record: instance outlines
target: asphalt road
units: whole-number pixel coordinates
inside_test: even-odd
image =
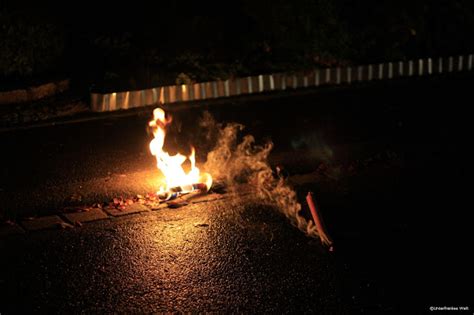
[[[314,241],[309,240],[296,230],[285,226],[284,218],[271,209],[256,206],[244,201],[225,201],[162,211],[113,222],[97,222],[79,230],[44,232],[3,249],[9,253],[8,270],[16,270],[5,275],[9,288],[2,296],[2,313],[105,313],[148,313],[164,311],[187,311],[259,313],[300,312],[339,312],[343,309],[333,259]]]
[[[356,171],[352,175],[343,172],[336,176],[317,176],[294,182],[301,202],[308,189],[316,192],[336,245],[334,253],[327,252],[316,240],[307,238],[274,209],[263,206],[254,200],[236,198],[88,224],[71,230],[46,231],[0,240],[2,255],[0,313],[140,312],[169,311],[206,311],[252,313],[395,313],[428,312],[430,306],[472,306],[468,287],[472,277],[469,239],[467,168],[469,112],[472,78],[464,76],[384,83],[348,89],[329,89],[293,97],[205,106],[219,122],[236,121],[247,125],[246,131],[261,141],[271,139],[276,145],[270,158],[271,164],[283,164],[292,179],[313,171],[323,163],[331,169],[354,164]],[[0,135],[2,146],[0,206],[4,216],[17,219],[24,215],[46,214],[61,208],[71,193],[81,193],[84,202],[101,201],[117,195],[129,195],[151,191],[156,174],[147,147],[150,137],[145,128],[151,109],[133,116],[4,133]],[[176,125],[169,135],[169,150],[187,148],[191,142],[205,151],[210,145],[202,140],[203,132],[197,122],[203,108],[172,111]]]

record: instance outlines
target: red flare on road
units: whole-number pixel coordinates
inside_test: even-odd
[[[309,191],[306,197],[306,200],[310,209],[313,219],[314,222],[322,243],[327,246],[330,247],[330,251],[334,250],[332,245],[333,243],[332,239],[329,236],[325,228],[324,224],[313,199],[313,193]]]

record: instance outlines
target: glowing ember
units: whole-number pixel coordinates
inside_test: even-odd
[[[171,119],[166,119],[164,110],[160,108],[156,108],[153,112],[153,120],[149,121],[149,125],[152,129],[154,138],[150,143],[150,152],[156,157],[158,169],[162,172],[165,178],[166,185],[159,188],[158,195],[165,195],[170,196],[177,193],[187,193],[196,190],[205,191],[209,190],[212,184],[212,178],[210,174],[202,172],[195,166],[195,149],[193,148],[190,156],[186,156],[178,153],[178,154],[171,156],[163,150],[166,133],[166,126],[171,123]],[[182,165],[189,159],[191,165],[190,169],[187,173]]]

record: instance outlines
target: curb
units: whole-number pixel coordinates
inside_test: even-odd
[[[224,98],[277,91],[294,90],[302,88],[348,84],[371,81],[388,80],[404,77],[425,76],[444,74],[456,72],[472,71],[474,54],[393,62],[354,66],[317,69],[296,73],[284,73],[264,74],[220,81],[214,81],[180,85],[162,86],[149,89],[101,94],[97,93],[90,93],[91,109],[96,112],[106,112],[155,105],[162,105],[220,98]]]
[[[86,223],[104,220],[108,220],[125,216],[132,216],[139,215],[143,213],[151,213],[166,208],[176,208],[174,200],[171,202],[167,202],[154,206],[135,203],[128,205],[122,210],[95,208],[85,211],[72,212],[68,213],[60,212],[43,216],[39,216],[34,218],[24,218],[17,222],[9,221],[0,224],[0,241],[4,238],[16,235],[22,235],[34,232],[48,230],[56,230],[69,229],[77,227],[81,227]],[[195,203],[215,201],[227,198],[228,196],[216,193],[200,196],[191,202],[185,198],[183,206],[189,203]]]

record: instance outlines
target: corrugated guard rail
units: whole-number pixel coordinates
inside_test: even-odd
[[[142,90],[109,93],[105,94],[91,93],[91,104],[94,111],[101,112],[132,108],[151,105],[169,104],[179,102],[193,101],[260,93],[265,92],[330,85],[345,84],[376,80],[387,80],[400,77],[422,76],[467,71],[473,71],[473,54],[465,55],[435,58],[431,58],[355,66],[326,68],[298,73],[280,73],[260,75],[231,79],[223,81],[217,81],[180,85],[164,86]]]

